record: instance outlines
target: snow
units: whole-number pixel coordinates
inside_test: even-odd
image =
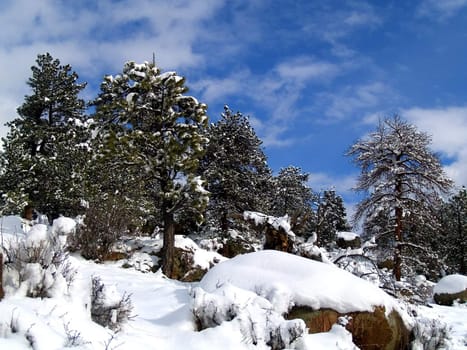
[[[5,235],[11,235],[24,234],[23,229],[22,230],[23,225],[21,217],[11,215],[13,216],[4,216],[0,218],[0,232]]]
[[[261,225],[268,224],[273,226],[277,230],[282,230],[286,233],[291,236],[295,236],[295,234],[291,231],[290,218],[288,215],[281,217],[277,217],[271,216],[258,212],[249,211],[245,211],[243,214],[244,220],[248,220],[252,221],[257,225]]]
[[[442,278],[435,286],[433,290],[434,294],[455,294],[463,291],[467,289],[467,276],[462,275],[458,274],[452,274],[454,275],[449,275]]]
[[[194,265],[201,267],[203,269],[209,269],[213,261],[215,262],[219,262],[227,260],[225,257],[215,252],[205,250],[200,248],[194,241],[187,237],[182,235],[175,235],[175,246],[187,250],[191,250],[194,254],[193,258],[194,262]]]
[[[238,256],[215,266],[204,276],[200,283],[200,287],[209,292],[213,292],[224,283],[229,283],[240,288],[255,292],[269,300],[277,311],[285,313],[294,305],[308,306],[314,309],[329,308],[341,313],[346,313],[354,311],[373,311],[375,306],[384,306],[387,314],[395,309],[404,316],[404,312],[400,308],[394,299],[372,284],[334,266],[286,253],[268,250]],[[406,316],[405,321],[410,322]]]
[[[76,229],[77,223],[74,219],[66,217],[59,217],[53,221],[52,227],[52,231],[54,234],[61,235],[66,235],[74,233]]]
[[[346,241],[350,241],[355,240],[355,238],[359,236],[357,233],[349,232],[337,232],[337,238],[340,238]]]
[[[121,269],[121,262],[97,264],[74,254],[69,260],[78,273],[69,290],[65,280],[57,277],[53,268],[44,269],[37,264],[27,264],[23,272],[28,278],[17,289],[6,287],[6,296],[0,303],[0,349],[43,349],[52,350],[73,347],[82,350],[120,349],[125,350],[141,349],[156,350],[182,349],[265,350],[270,348],[265,344],[274,335],[280,334],[288,345],[287,349],[305,350],[328,349],[355,350],[351,335],[343,326],[336,323],[328,333],[304,334],[304,323],[299,320],[285,320],[282,313],[293,305],[306,305],[316,308],[329,307],[339,312],[371,310],[375,305],[384,305],[387,312],[393,308],[405,315],[395,300],[373,285],[331,265],[276,251],[263,251],[244,255],[228,260],[214,252],[209,252],[198,247],[194,241],[184,236],[176,236],[176,246],[194,252],[195,264],[208,269],[214,260],[222,261],[210,270],[200,283],[184,283],[168,279],[159,271],[155,273],[142,273],[133,269]],[[135,318],[124,325],[122,330],[116,333],[93,322],[90,316],[90,285],[93,276],[99,277],[105,285],[106,300],[110,303],[117,301],[125,292],[131,295]],[[418,315],[443,322],[450,327],[446,350],[467,350],[467,306],[455,304],[451,307],[432,305],[414,307]],[[71,233],[77,223],[68,217],[55,220],[53,226],[34,225],[26,235],[15,228],[22,220],[17,217],[0,218],[3,236],[25,241],[34,246],[56,234]],[[153,253],[161,248],[161,240],[147,237],[129,240],[128,244],[131,249],[138,249],[131,258],[154,259]],[[193,315],[196,311],[208,316],[217,314],[217,326],[198,331]],[[46,299],[25,297],[28,288],[41,283],[50,288]],[[252,334],[256,339],[256,346],[251,340]],[[8,272],[3,278],[11,278]],[[235,317],[229,321],[234,311]]]
[[[46,225],[42,224],[37,224],[33,226],[32,227],[27,234],[25,243],[26,247],[37,248],[41,247],[47,240],[48,238],[48,228]]]

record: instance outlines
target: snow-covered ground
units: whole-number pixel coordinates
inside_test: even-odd
[[[383,303],[389,308],[396,307],[391,299],[374,286],[330,265],[310,261],[306,262],[295,256],[281,257],[286,253],[262,252],[248,256],[241,256],[220,264],[200,283],[184,283],[168,279],[160,273],[143,273],[134,269],[122,269],[121,262],[100,264],[85,260],[77,255],[70,257],[71,263],[78,272],[68,294],[57,293],[51,298],[31,298],[24,296],[24,292],[7,289],[7,295],[0,303],[0,349],[28,349],[47,350],[73,348],[85,350],[102,349],[168,349],[221,349],[225,350],[268,349],[264,343],[253,344],[242,329],[242,320],[223,321],[219,326],[197,331],[194,312],[199,303],[213,298],[226,304],[233,302],[250,310],[259,310],[257,315],[250,315],[253,319],[263,312],[269,322],[285,329],[294,326],[301,327],[300,322],[288,321],[268,311],[271,306],[279,311],[292,301],[298,301],[346,310],[368,309],[372,304]],[[116,333],[93,322],[90,315],[91,278],[98,275],[110,291],[114,286],[118,295],[130,293],[134,308],[134,318],[126,324],[120,332]],[[467,350],[467,308],[464,304],[447,307],[431,305],[415,307],[419,315],[443,321],[450,327],[450,338],[444,349]],[[330,332],[302,336],[289,347],[296,350],[321,349],[356,349],[349,332],[339,325],[334,325]],[[343,285],[356,287],[361,295],[354,295],[344,298],[345,294],[334,290],[338,284],[331,276],[337,276]],[[313,295],[305,295],[311,278],[306,275],[312,273],[322,277],[323,282]],[[60,231],[72,230],[71,222],[63,222]],[[210,260],[212,256],[199,252],[197,259],[202,262],[204,256]],[[295,269],[289,266],[293,259]],[[17,234],[14,230],[9,235]]]

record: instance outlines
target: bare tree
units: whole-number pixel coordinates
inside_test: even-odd
[[[367,193],[367,197],[358,204],[354,218],[356,222],[364,218],[375,217],[381,211],[388,211],[391,219],[394,263],[393,273],[396,280],[400,280],[401,276],[402,257],[402,248],[406,245],[416,249],[415,244],[404,238],[410,237],[409,226],[405,224],[406,218],[416,215],[423,225],[431,226],[436,225],[435,215],[431,215],[432,210],[437,204],[440,194],[448,192],[452,185],[452,181],[445,176],[438,158],[429,148],[432,139],[428,134],[418,131],[416,127],[406,122],[400,116],[396,115],[390,118],[380,121],[376,131],[370,134],[367,138],[359,140],[349,149],[348,154],[362,170],[355,190]]]

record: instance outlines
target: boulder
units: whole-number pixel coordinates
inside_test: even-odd
[[[467,300],[467,276],[462,275],[458,274],[454,274],[443,277],[435,286],[433,290],[434,295],[432,296],[437,304],[451,306],[457,300],[462,303],[465,303]]]
[[[336,242],[338,247],[344,249],[350,248],[353,249],[357,249],[361,247],[361,239],[359,235],[351,232],[338,232],[337,235],[337,240]]]
[[[250,253],[254,251],[254,247],[248,242],[238,235],[237,237],[230,237],[226,238],[222,244],[222,246],[217,252],[223,256],[228,258],[232,258],[240,254]]]
[[[382,350],[405,349],[409,347],[411,333],[406,327],[400,315],[394,310],[386,316],[384,307],[375,307],[374,312],[358,312],[340,313],[331,309],[325,309],[315,310],[306,306],[294,306],[287,315],[287,319],[301,319],[305,322],[310,334],[330,331],[333,325],[337,323],[340,317],[346,317],[350,320],[346,323],[345,327],[352,335],[352,340],[360,349],[369,350]]]
[[[172,278],[185,282],[189,282],[200,281],[205,274],[206,274],[207,270],[195,264],[194,259],[194,252],[188,249],[178,248],[180,247],[175,247],[174,262],[174,272]]]

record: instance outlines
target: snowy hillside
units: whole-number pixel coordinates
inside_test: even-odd
[[[184,283],[168,279],[159,271],[155,273],[144,273],[133,268],[123,269],[121,262],[98,264],[74,255],[69,258],[70,267],[77,272],[69,289],[63,284],[52,283],[46,298],[27,297],[29,288],[33,288],[37,276],[30,276],[23,282],[14,281],[14,274],[10,271],[4,276],[6,296],[0,303],[0,349],[28,349],[47,350],[69,348],[84,349],[237,349],[269,349],[272,341],[280,341],[292,349],[356,349],[352,336],[344,327],[347,321],[341,320],[327,332],[307,335],[305,323],[298,319],[285,320],[284,315],[293,305],[308,305],[314,309],[329,308],[342,312],[371,310],[378,305],[384,306],[387,313],[396,308],[410,328],[414,320],[407,312],[404,306],[375,286],[329,264],[321,263],[275,251],[264,251],[237,257],[218,264],[198,283]],[[112,305],[120,301],[123,295],[130,295],[133,307],[129,321],[122,324],[122,328],[111,330],[92,321],[91,314],[93,309],[91,298],[92,282],[98,276],[103,284],[103,305]],[[462,305],[447,307],[432,305],[416,308],[416,314],[425,315],[425,322],[439,318],[451,327],[445,349],[466,349],[467,326],[461,321],[467,318],[467,308]],[[73,222],[66,219],[60,220],[48,230],[45,225],[35,225],[26,235],[16,228],[21,222],[11,217],[4,221],[3,241],[18,244],[23,241],[30,245],[38,244],[55,235],[71,232],[74,228]],[[189,240],[178,237],[178,244],[196,250],[197,265],[209,266],[213,253],[204,251]],[[56,281],[57,271],[35,271]],[[20,283],[18,288],[12,288],[16,283]],[[424,349],[415,345],[414,349]]]

